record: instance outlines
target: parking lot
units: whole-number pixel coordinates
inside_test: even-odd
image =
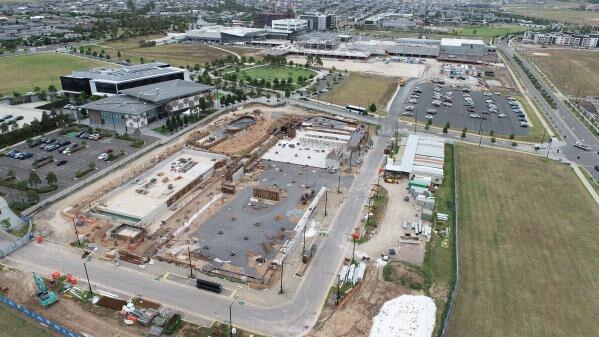
[[[43,199],[63,189],[76,183],[75,175],[77,171],[83,171],[89,167],[90,163],[95,163],[96,170],[100,170],[110,165],[143,148],[138,149],[130,146],[131,142],[111,137],[103,138],[99,140],[81,139],[72,134],[68,135],[60,135],[57,131],[47,136],[56,139],[52,144],[56,144],[62,141],[70,141],[72,144],[64,145],[52,151],[47,151],[40,148],[41,144],[34,147],[30,147],[26,144],[10,148],[18,151],[32,153],[31,157],[22,160],[4,156],[0,158],[0,176],[5,177],[10,169],[13,171],[19,179],[28,179],[30,173],[33,169],[43,181],[42,185],[46,185],[45,178],[47,173],[51,171],[55,173],[58,179],[59,189],[48,193],[40,194],[40,198]],[[108,149],[111,149],[113,154],[117,155],[123,150],[126,154],[110,161],[98,160],[98,157]],[[54,161],[34,170],[35,159],[41,156],[52,156]],[[73,144],[85,145],[86,147],[71,154],[62,154],[63,150],[74,145]],[[155,139],[149,137],[144,139],[146,143],[144,147]],[[0,191],[8,195],[8,188],[4,187],[0,187]],[[66,163],[59,166],[58,162],[66,159]]]
[[[414,87],[412,94],[417,96],[411,96],[402,112],[404,118],[416,118],[421,124],[432,120],[433,125],[443,127],[449,122],[450,128],[455,129],[467,128],[468,130],[477,132],[482,126],[483,132],[487,134],[491,131],[499,135],[507,135],[524,136],[529,134],[529,127],[522,127],[520,122],[524,121],[528,122],[528,118],[524,112],[524,117],[518,116],[510,106],[507,97],[494,93],[486,93],[473,91],[465,92],[460,88],[454,88],[427,84]],[[467,97],[471,98],[472,106],[469,112],[467,104]],[[496,105],[496,111],[489,107],[490,104]],[[440,104],[434,105],[436,99]],[[524,111],[518,102],[519,109]],[[437,99],[433,96],[438,92]],[[408,107],[414,107],[411,112]],[[444,99],[449,96],[453,99]]]

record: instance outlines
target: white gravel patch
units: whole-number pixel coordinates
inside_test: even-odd
[[[373,319],[373,325],[370,332],[369,337],[431,337],[434,328],[436,307],[434,302],[430,297],[424,296],[402,295],[383,304],[379,313]]]

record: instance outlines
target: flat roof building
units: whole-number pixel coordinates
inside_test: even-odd
[[[199,42],[207,42],[205,41],[214,42],[244,42],[259,39],[265,39],[267,36],[267,30],[263,28],[233,27],[229,27],[216,25],[193,30],[189,30],[185,32],[185,40]]]
[[[123,90],[156,83],[178,79],[183,80],[189,80],[189,75],[186,69],[173,67],[166,63],[156,62],[151,63],[113,68],[104,67],[85,70],[74,71],[69,75],[65,75],[60,77],[62,88],[65,93],[70,94],[80,94],[82,91],[89,95],[103,96],[107,96],[119,94]]]
[[[389,160],[385,166],[385,174],[407,174],[411,177],[416,175],[430,177],[435,184],[441,184],[444,177],[444,158],[445,154],[444,149],[444,140],[440,138],[420,135],[410,135],[404,147],[400,164]]]
[[[152,169],[136,178],[127,184],[107,194],[92,204],[91,211],[93,215],[109,218],[118,222],[132,224],[142,228],[155,221],[157,216],[203,181],[207,180],[212,175],[214,168],[227,156],[185,148],[162,161]]]
[[[85,104],[81,107],[89,111],[90,125],[96,127],[124,130],[147,127],[169,116],[179,114],[200,104],[201,97],[210,102],[213,87],[189,81],[177,80],[172,80],[124,90],[119,94]]]
[[[272,20],[272,28],[275,30],[283,30],[295,32],[298,31],[303,31],[308,29],[308,21],[301,19],[282,19],[278,20]]]

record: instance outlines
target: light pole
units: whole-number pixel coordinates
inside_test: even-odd
[[[340,193],[340,189],[341,175],[341,162],[339,162],[338,169],[338,184],[337,193]]]
[[[81,247],[81,245],[79,237],[78,230],[76,224],[76,217],[73,218],[73,223],[77,239],[78,247]]]
[[[352,257],[352,264],[354,263],[355,259],[355,253],[356,239],[357,241],[360,237],[360,234],[354,232],[352,235],[353,242]]]
[[[93,292],[92,291],[91,283],[89,279],[88,273],[86,265],[86,264],[85,260],[83,263],[86,276],[89,288],[90,296]]]
[[[482,130],[483,132],[482,126],[483,122],[483,118],[481,117],[480,121],[479,130],[479,147],[481,146],[482,140]]]
[[[324,215],[326,218],[327,214],[328,198],[328,190],[329,189],[325,190],[325,200]]]
[[[284,270],[284,263],[285,263],[282,259],[281,262],[281,274],[280,285],[280,289],[279,294],[284,294],[283,284]]]
[[[415,113],[414,122],[414,133],[418,132],[417,131],[417,118],[418,114],[416,109],[414,109]]]
[[[194,278],[193,271],[191,256],[190,250],[189,246],[187,247],[188,253],[189,262],[190,274],[190,278]]]
[[[548,149],[546,155],[547,159],[550,151],[550,150],[552,142],[552,138],[550,136],[548,139],[549,146],[548,144]]]
[[[236,297],[235,297],[229,306],[229,337],[232,337],[233,335],[232,328],[233,330],[232,319],[232,307],[235,302],[239,303],[240,305],[244,305],[245,303],[244,301],[240,300]]]

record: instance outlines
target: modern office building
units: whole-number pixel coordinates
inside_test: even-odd
[[[173,67],[166,63],[156,62],[146,64],[127,66],[116,68],[95,68],[87,70],[74,71],[69,75],[65,75],[60,77],[63,92],[68,95],[79,95],[82,91],[88,95],[103,96],[107,96],[119,94],[123,90],[177,79],[184,80],[189,80],[189,75],[186,69]]]
[[[308,20],[300,19],[283,19],[279,20],[272,20],[272,28],[275,30],[282,30],[294,32],[300,32],[308,29]]]
[[[278,20],[292,17],[288,13],[265,12],[256,12],[253,16],[253,27],[262,28],[271,27],[274,20]]]
[[[308,30],[316,30],[321,31],[332,30],[337,28],[337,19],[336,15],[328,14],[321,14],[314,13],[310,14],[306,14],[300,15],[299,19],[308,20]]]
[[[216,26],[204,27],[200,29],[185,31],[185,40],[193,42],[217,42],[221,43],[232,42],[248,42],[254,40],[261,40],[267,38],[267,30],[262,28],[233,27],[229,26],[229,27],[217,25]]]
[[[201,97],[207,100],[212,100],[213,87],[189,81],[177,80],[173,80],[122,90],[120,95],[115,95],[85,104],[81,107],[88,110],[91,126],[112,129],[131,129],[147,127],[167,117],[180,114],[200,104]]]

